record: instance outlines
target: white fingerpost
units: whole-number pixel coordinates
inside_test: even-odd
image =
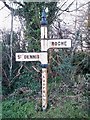
[[[42,13],[41,27],[41,51],[46,51],[47,53],[47,48],[48,44],[47,39],[47,27],[46,14],[44,9]]]
[[[48,39],[48,48],[47,46],[48,50],[50,48],[71,48],[71,40],[69,39]]]
[[[42,13],[41,28],[41,52],[37,52],[23,53],[16,53],[16,61],[28,61],[26,62],[31,61],[39,61],[41,62],[42,72],[42,107],[43,111],[47,109],[48,98],[47,95],[48,97],[47,92],[47,75],[48,59],[48,55],[47,50],[50,48],[54,48],[52,49],[57,48],[70,48],[71,46],[71,40],[69,39],[48,39],[47,32],[47,23],[45,9],[44,9]]]
[[[31,61],[40,61],[42,65],[43,64],[47,64],[47,52],[31,52],[29,53],[17,53],[15,54],[16,60],[16,61],[20,62],[21,61],[28,61],[26,62]],[[43,60],[43,58],[44,58],[44,59]]]
[[[47,58],[43,57],[43,60],[46,59],[45,61],[47,62],[43,64],[41,64],[42,70],[42,107],[43,111],[46,110],[47,106],[47,70],[48,62]],[[47,46],[48,48],[47,35],[47,23],[45,9],[44,9],[42,13],[41,27],[41,51],[45,52],[46,54],[47,52],[47,48],[48,50]]]

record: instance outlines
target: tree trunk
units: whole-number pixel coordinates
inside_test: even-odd
[[[11,14],[11,30],[10,43],[10,80],[12,77],[12,57],[13,53],[12,52],[12,48],[13,36],[13,17],[14,11],[12,11]],[[12,4],[13,4],[13,3],[12,2]]]

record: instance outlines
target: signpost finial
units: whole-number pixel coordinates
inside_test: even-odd
[[[42,17],[41,21],[41,25],[47,25],[46,14],[45,9],[43,9],[42,14],[41,18]]]

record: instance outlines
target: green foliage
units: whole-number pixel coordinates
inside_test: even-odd
[[[63,50],[61,50],[57,53],[53,52],[53,57],[57,62],[56,54],[58,57],[58,62],[57,63],[54,61],[51,62],[53,63],[49,63],[52,65],[50,66],[52,71],[52,75],[50,75],[50,79],[49,80],[53,81],[57,80],[55,81],[63,81],[68,83],[71,82],[71,78],[72,72],[74,69],[74,68],[71,63],[71,55],[66,54]],[[55,73],[55,75],[53,78],[53,74]]]
[[[48,8],[47,18],[48,24],[48,26],[52,24],[53,20],[57,17],[55,17],[55,13],[57,10],[57,2],[52,2],[46,3],[42,2],[38,3],[40,2],[24,2],[23,5],[23,7],[20,7],[20,8],[16,10],[16,15],[18,15],[23,18],[25,19],[25,24],[26,28],[25,33],[25,38],[28,42],[29,44],[28,50],[30,51],[34,51],[32,50],[36,51],[40,51],[40,25],[41,27],[40,23],[41,19],[41,15],[43,8]]]
[[[76,75],[80,74],[87,75],[85,74],[90,74],[90,55],[87,53],[82,52],[78,52],[77,54],[76,52],[71,61],[72,65],[76,67],[75,69],[75,73]]]
[[[73,101],[69,100],[71,101],[66,101],[64,107],[62,111],[64,111],[64,113],[67,118],[87,118],[88,116],[87,112],[80,108],[80,106],[78,106],[78,104],[74,101]],[[70,111],[70,112],[69,113],[69,111]],[[68,116],[66,116],[66,115],[67,115]]]
[[[72,93],[69,94],[69,92],[74,91],[72,88],[67,87],[67,84],[63,84],[65,83],[61,81],[59,81],[56,83],[55,81],[48,84],[48,108],[45,112],[41,110],[41,105],[40,101],[41,97],[41,93],[40,96],[36,90],[34,93],[34,91],[27,87],[17,87],[19,88],[15,90],[14,93],[10,94],[5,100],[4,99],[2,103],[3,113],[3,118],[88,118],[88,113],[87,109],[84,108],[84,106],[87,106],[88,102],[85,97],[86,96],[81,96],[80,99],[78,98]]]
[[[0,75],[0,120],[2,116],[2,87],[1,83],[2,77]]]
[[[82,52],[78,52],[74,54],[72,58],[71,63],[73,65],[78,65],[80,61],[81,62],[86,56],[86,53]]]
[[[69,56],[67,57],[63,60],[63,62],[59,67],[60,73],[63,80],[68,82],[69,81],[70,82],[71,77],[71,73],[73,69],[73,68],[70,62],[71,61]]]
[[[12,80],[9,88],[7,85],[7,87],[3,85],[2,90],[3,95],[8,95],[13,93],[20,89],[25,88],[27,88],[24,90],[29,89],[31,90],[29,91],[33,91],[27,95],[26,96],[27,96],[32,93],[35,92],[37,92],[41,90],[41,74],[36,72],[33,68],[32,69],[32,63],[28,63],[24,66],[28,66],[26,67],[30,70],[25,69],[25,67],[22,68],[20,72],[20,75],[13,80]],[[18,94],[19,99],[22,95],[20,95]],[[38,62],[36,66],[37,66],[37,68],[40,63],[38,65]],[[34,63],[33,63],[34,66],[36,64]],[[25,96],[25,95],[23,96],[24,98]]]
[[[10,85],[9,87],[11,81],[10,78],[10,61],[11,63],[10,55],[11,57],[10,52],[10,31],[4,31],[2,37],[3,38],[2,45],[2,91],[3,95],[10,93],[11,93],[10,89]],[[12,44],[13,42],[12,46],[13,50],[12,60],[13,62],[12,69],[13,67],[12,72],[12,78],[15,77],[15,76],[17,72],[18,71],[15,71],[19,65],[20,64],[16,62],[15,57],[15,53],[19,51],[20,51],[19,40],[18,41],[18,36],[14,31],[13,33],[13,39]]]
[[[3,81],[4,81],[3,88],[3,95],[8,95],[2,103],[3,109],[3,118],[83,118],[88,117],[87,111],[83,110],[80,104],[78,104],[76,100],[72,100],[72,99],[67,100],[67,97],[60,96],[65,94],[65,96],[71,95],[74,93],[74,89],[72,89],[68,87],[68,82],[71,87],[72,87],[72,82],[74,83],[76,81],[72,81],[71,82],[72,71],[75,69],[76,65],[80,63],[86,55],[83,53],[77,53],[72,57],[69,50],[69,55],[67,50],[62,50],[62,49],[58,52],[53,52],[53,57],[56,61],[52,60],[50,67],[51,67],[51,73],[49,74],[48,81],[48,89],[49,87],[48,94],[49,98],[48,103],[48,108],[46,112],[41,111],[41,73],[39,73],[32,69],[32,66],[36,66],[34,67],[38,68],[39,64],[35,63],[37,62],[31,63],[23,63],[24,66],[20,72],[20,75],[12,81],[8,81],[11,83],[10,86],[4,80],[6,80],[5,76],[3,74]],[[55,13],[57,10],[57,3],[52,2],[50,3],[24,3],[24,7],[18,9],[18,11],[19,15],[25,19],[26,26],[25,37],[25,38],[28,42],[28,51],[40,51],[40,26],[41,14],[43,6],[48,7],[49,11],[47,15],[48,19],[48,25],[50,25],[53,21],[55,17]],[[7,75],[8,78],[9,76],[9,63],[7,62],[10,62],[8,55],[10,55],[10,50],[9,52],[10,46],[10,35],[6,35],[7,39],[6,38],[4,43],[3,41],[3,69],[4,68]],[[14,77],[18,71],[20,67],[19,63],[15,62],[15,54],[16,52],[20,52],[19,45],[19,41],[16,41],[18,37],[14,32],[13,41],[13,75],[12,77]],[[29,70],[25,70],[25,65],[28,66]],[[87,95],[87,91],[86,90],[84,95],[88,96]],[[57,55],[59,59],[57,60]],[[18,70],[14,71],[16,68]],[[8,54],[4,54],[5,52]],[[25,48],[22,49],[25,50]]]
[[[88,118],[88,113],[81,108],[80,107],[77,102],[74,101],[70,99],[65,101],[61,104],[57,104],[59,105],[55,107],[53,106],[52,106],[49,108],[48,109],[46,112],[40,111],[36,111],[35,108],[35,102],[34,100],[30,102],[31,101],[26,102],[23,100],[24,101],[11,100],[3,101],[3,115],[2,113],[3,118]],[[61,98],[59,102],[61,102],[62,99]]]
[[[39,88],[40,84],[40,81],[38,84],[38,75],[36,72],[34,75],[34,72],[31,68],[31,73],[25,72],[25,70],[24,69],[23,73],[20,71],[22,74],[18,77],[13,80],[13,79],[17,74],[20,67],[20,63],[15,61],[15,53],[17,52],[21,52],[25,51],[25,46],[21,46],[23,47],[21,51],[20,48],[19,42],[20,42],[18,35],[14,32],[13,33],[13,57],[12,55],[13,62],[12,79],[10,79],[10,73],[9,75],[10,65],[10,31],[6,31],[3,36],[2,51],[2,62],[3,60],[2,66],[4,70],[3,72],[3,76],[2,80],[3,85],[2,90],[3,88],[3,95],[5,95],[13,92],[15,90],[13,89],[18,89],[18,87],[28,86],[29,87],[34,90]],[[41,13],[43,9],[43,7],[48,8],[49,10],[47,14],[48,24],[49,26],[52,23],[55,17],[55,13],[57,10],[57,2],[49,3],[39,2],[35,3],[31,2],[24,2],[23,5],[23,7],[20,6],[15,12],[15,16],[16,15],[20,16],[24,21],[25,19],[25,24],[26,30],[24,31],[25,35],[25,38],[28,42],[28,51],[40,51],[40,29]]]
[[[28,116],[28,115],[32,117],[36,112],[35,113],[34,106],[34,102],[27,102],[25,103],[14,100],[10,100],[12,101],[4,101],[3,104],[3,112],[2,117],[5,118],[27,118]]]

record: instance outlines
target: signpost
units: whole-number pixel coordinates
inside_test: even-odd
[[[71,46],[71,40],[69,39],[55,39],[51,40],[48,40],[48,49],[51,48],[70,48]]]
[[[35,53],[37,52],[34,52],[30,53],[16,53],[16,61],[40,61],[42,64],[46,64],[47,62],[47,53],[46,52],[42,52],[38,53],[40,52]],[[44,59],[43,60],[43,58],[44,58]]]
[[[47,106],[47,71],[48,63],[47,65],[48,62],[47,60],[47,63],[45,64],[40,65],[42,66],[42,109],[45,110],[46,110]],[[42,14],[41,27],[41,52],[45,52],[46,54],[47,50],[48,43],[47,40],[47,23],[45,10],[43,10]]]
[[[46,110],[47,106],[47,102],[48,104],[47,99],[47,69],[48,65],[47,50],[50,48],[70,48],[71,46],[71,40],[69,39],[48,39],[47,34],[47,23],[45,10],[44,9],[42,13],[41,28],[41,52],[37,52],[25,53],[16,53],[16,61],[39,61],[41,62],[42,72],[42,109],[45,110]]]

